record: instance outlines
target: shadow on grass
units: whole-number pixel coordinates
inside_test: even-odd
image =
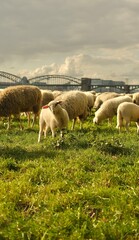
[[[92,143],[92,147],[93,145],[97,150],[102,152],[106,154],[113,155],[117,155],[122,156],[120,155],[129,156],[132,154],[133,150],[134,149],[126,147],[117,139],[111,139],[111,141],[109,140],[105,141],[107,140],[100,140],[98,146],[98,142],[93,141],[95,142]]]
[[[25,149],[19,146],[13,147],[6,146],[2,146],[1,148],[0,146],[1,158],[9,159],[8,158],[16,159],[14,160],[19,161],[23,161],[28,159],[33,160],[38,159],[36,158],[41,158],[41,157],[53,159],[57,154],[56,151],[52,150],[47,150],[47,148],[43,148],[31,150]]]

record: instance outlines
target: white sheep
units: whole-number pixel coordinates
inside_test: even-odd
[[[41,137],[44,131],[44,137],[46,137],[46,135],[49,129],[51,130],[52,136],[53,137],[55,137],[55,132],[58,127],[61,131],[61,136],[63,136],[63,132],[64,128],[68,128],[69,117],[67,111],[61,107],[61,101],[57,101],[53,100],[54,101],[49,102],[49,104],[42,107],[39,120],[39,131],[38,142],[40,142],[41,138]]]
[[[108,100],[116,97],[121,96],[121,95],[115,92],[104,92],[102,93],[97,95],[94,105],[94,107],[97,111],[99,109],[103,102],[104,102]]]
[[[125,121],[125,126],[127,131],[129,130],[129,126],[131,121],[136,122],[137,128],[137,133],[139,133],[139,106],[133,103],[127,102],[123,102],[125,103],[121,103],[118,107],[117,112],[117,124],[116,128],[119,129],[119,133],[120,132],[123,125],[123,121]]]
[[[118,97],[115,98],[111,99],[110,99],[104,102],[99,109],[95,112],[95,116],[93,120],[93,121],[95,124],[99,124],[102,120],[109,119],[111,122],[112,120],[112,119],[117,113],[117,109],[120,103],[125,102],[132,102],[132,99],[128,96],[122,96]]]
[[[85,91],[84,93],[86,94],[88,101],[88,105],[89,111],[91,114],[91,111],[94,105],[96,97],[95,94],[94,94],[90,91]]]
[[[87,117],[89,113],[88,110],[88,100],[86,94],[84,92],[77,90],[70,90],[72,91],[65,92],[56,98],[55,100],[60,100],[62,101],[61,106],[68,112],[69,118],[69,119],[74,121],[73,122],[71,129],[73,130],[75,125],[76,120],[79,119],[80,121],[80,129],[82,128],[82,124],[83,122]]]

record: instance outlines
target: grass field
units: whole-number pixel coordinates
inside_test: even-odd
[[[100,126],[94,126],[92,122],[93,116],[90,116],[84,124],[84,129],[80,131],[77,123],[75,131],[68,131],[63,140],[57,136],[54,140],[50,135],[40,143],[37,143],[38,133],[38,128],[37,124],[33,129],[27,127],[25,119],[24,121],[25,129],[22,131],[18,130],[17,122],[13,122],[13,126],[11,130],[7,131],[1,121],[0,126],[0,240],[60,240],[80,240],[85,239],[92,240],[126,240],[139,239],[139,137],[136,132],[136,127],[134,123],[131,124],[129,133],[123,132],[119,134],[116,128],[116,122],[115,118],[112,126],[108,126],[106,121]]]

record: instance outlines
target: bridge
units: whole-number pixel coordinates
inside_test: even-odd
[[[10,86],[16,85],[23,84],[35,85],[43,88],[52,89],[66,89],[68,90],[76,88],[76,89],[80,89],[81,87],[81,79],[69,76],[63,75],[43,75],[34,77],[29,79],[25,76],[21,78],[21,77],[2,71],[0,71],[0,87],[3,88]]]
[[[4,88],[10,86],[26,84],[33,85],[37,86],[41,88],[53,90],[71,90],[76,89],[80,90],[87,91],[93,90],[97,92],[112,91],[126,93],[131,93],[135,92],[139,90],[139,85],[135,84],[133,85],[125,84],[125,82],[121,82],[109,80],[102,80],[99,82],[98,80],[89,78],[82,78],[80,79],[75,77],[63,75],[43,75],[34,77],[29,79],[25,76],[23,77],[17,76],[8,72],[0,71],[0,88]],[[100,82],[104,82],[101,85]]]

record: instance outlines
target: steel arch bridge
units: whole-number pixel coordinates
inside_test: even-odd
[[[48,85],[49,84],[56,82],[57,84],[58,82],[61,83],[65,81],[65,82],[69,83],[80,84],[81,80],[78,78],[73,77],[64,75],[41,75],[43,76],[38,76],[28,79],[30,83],[31,83],[46,81]]]
[[[73,77],[64,75],[44,75],[38,76],[31,78],[28,79],[25,77],[22,78],[18,76],[7,72],[1,71],[0,72],[0,77],[1,77],[11,80],[12,82],[19,83],[23,80],[22,79],[26,78],[29,82],[30,83],[34,83],[44,81],[46,81],[48,85],[50,81],[55,79],[55,81],[58,80],[63,80],[74,83],[75,84],[80,84],[81,80],[78,78]]]

